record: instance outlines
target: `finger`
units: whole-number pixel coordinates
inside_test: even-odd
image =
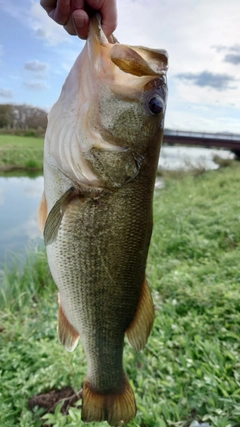
[[[48,13],[54,9],[56,8],[57,0],[40,0],[40,4],[47,12]]]
[[[41,0],[40,2],[41,6],[45,9],[51,18],[59,24],[64,25],[66,24],[69,18],[70,12],[70,0]]]
[[[74,28],[78,36],[82,39],[87,39],[89,28],[89,17],[87,13],[83,10],[75,10],[72,15],[73,16],[73,20]]]
[[[78,35],[78,34],[75,28],[74,21],[72,16],[70,16],[69,20],[67,22],[64,26],[64,29],[71,35]]]
[[[101,12],[102,18],[102,28],[107,37],[108,37],[113,33],[117,26],[117,7],[116,0],[88,0],[88,3],[90,7]]]

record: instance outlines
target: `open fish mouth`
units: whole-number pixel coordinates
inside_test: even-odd
[[[89,35],[87,42],[89,46],[89,51],[91,59],[97,56],[101,47],[106,49],[108,52],[108,56],[111,60],[118,68],[126,73],[140,77],[145,76],[159,76],[165,74],[168,68],[168,55],[166,51],[162,49],[152,49],[140,46],[131,46],[119,43],[117,39],[112,35],[108,40],[104,33],[101,26],[101,15],[97,13],[91,23]]]
[[[124,136],[124,129],[119,130],[117,124],[124,120],[124,128],[127,129],[127,116],[130,117],[134,114],[132,121],[137,132],[146,133],[148,126],[145,119],[139,124],[136,116],[162,114],[164,117],[165,109],[167,88],[166,83],[166,73],[168,66],[168,57],[166,51],[137,46],[130,46],[119,43],[113,35],[109,41],[102,30],[100,13],[92,18],[90,25],[89,35],[83,50],[75,62],[64,85],[59,99],[50,112],[46,137],[49,161],[55,164],[58,169],[76,185],[102,188],[106,186],[89,164],[89,160],[93,151],[101,152],[121,152],[129,149],[128,142],[128,135]],[[138,111],[130,112],[132,102],[139,105]],[[140,156],[142,155],[146,147],[142,143]],[[86,130],[84,137],[82,135],[82,129]],[[135,172],[130,176],[136,176]]]

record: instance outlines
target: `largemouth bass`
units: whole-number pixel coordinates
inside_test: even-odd
[[[58,334],[61,342],[68,351],[74,350],[80,337],[86,355],[88,367],[82,394],[82,420],[87,421],[107,421],[111,425],[118,425],[122,420],[127,423],[136,415],[136,405],[133,391],[123,368],[123,347],[125,333],[133,348],[138,351],[144,348],[154,322],[154,305],[145,275],[146,262],[152,229],[152,203],[155,179],[163,130],[167,88],[166,83],[167,55],[165,51],[119,44],[113,35],[108,41],[102,30],[100,17],[96,15],[91,21],[89,35],[84,48],[70,71],[58,100],[50,111],[44,149],[44,192],[39,211],[39,224],[43,232],[51,274],[59,290]]]

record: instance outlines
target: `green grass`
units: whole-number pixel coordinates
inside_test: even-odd
[[[28,136],[6,135],[0,135],[0,171],[4,171],[24,169],[28,170],[35,169],[42,169],[43,165],[43,138],[39,138]]]
[[[197,176],[185,176],[180,179],[165,178],[165,189],[156,192],[154,204],[154,229],[149,256],[147,273],[152,291],[156,308],[156,317],[154,327],[145,350],[137,355],[126,342],[124,354],[125,367],[134,389],[139,410],[136,417],[128,427],[188,427],[191,420],[208,421],[212,427],[240,427],[240,262],[240,165],[235,163],[229,167]],[[37,427],[42,425],[41,412],[37,408],[33,415],[28,409],[27,402],[34,394],[69,385],[78,390],[86,374],[86,361],[81,345],[72,353],[67,353],[58,342],[56,330],[57,320],[57,292],[49,273],[44,252],[38,251],[30,257],[22,275],[18,273],[17,267],[5,275],[5,290],[2,294],[0,313],[0,409],[0,425],[6,426]],[[74,407],[67,416],[61,414],[59,406],[53,414],[46,414],[47,425],[75,427],[84,425],[80,419],[80,411]],[[89,423],[94,426],[106,426],[106,423]]]

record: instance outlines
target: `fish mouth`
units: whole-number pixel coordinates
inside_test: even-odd
[[[55,166],[72,182],[86,187],[103,188],[106,184],[97,175],[91,166],[88,156],[92,149],[102,152],[111,152],[113,158],[115,153],[120,153],[119,157],[123,157],[128,148],[127,142],[128,132],[124,140],[113,124],[117,122],[115,111],[119,117],[124,115],[128,118],[126,111],[129,103],[140,104],[140,111],[148,118],[152,111],[148,106],[149,102],[154,103],[153,109],[161,108],[156,99],[152,100],[154,94],[165,100],[167,91],[165,77],[167,69],[168,57],[165,50],[149,49],[145,47],[120,44],[112,34],[108,39],[101,26],[101,14],[95,14],[90,21],[89,35],[83,50],[77,59],[68,76],[62,90],[61,95],[49,114],[49,123],[46,135],[47,147],[45,159]],[[134,117],[138,115],[134,113]]]
[[[101,22],[101,14],[97,13],[91,18],[88,42],[89,42],[89,46],[90,60],[93,61],[100,55],[102,58],[102,64],[107,57],[107,65],[114,65],[123,72],[138,77],[155,77],[165,75],[168,68],[168,55],[166,51],[162,49],[152,49],[140,46],[131,46],[119,43],[113,34],[108,39],[102,29]]]
[[[139,77],[146,76],[152,76],[154,77],[159,76],[166,72],[167,70],[168,59],[167,52],[163,50],[155,50],[146,48],[139,46],[135,46],[131,47],[127,45],[119,44],[115,44],[111,49],[110,56],[113,63],[119,67],[123,71]]]

